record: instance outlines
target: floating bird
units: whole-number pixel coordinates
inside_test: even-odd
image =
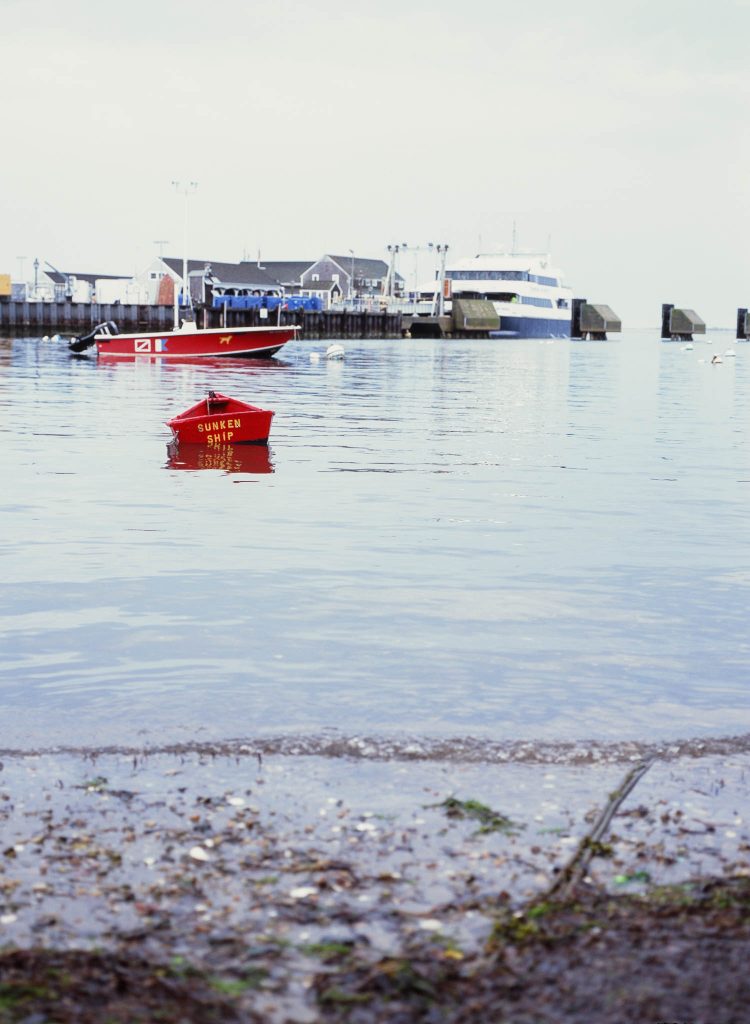
[[[716,364],[723,363],[723,359],[718,355],[715,354],[712,358],[711,361],[712,364]]]

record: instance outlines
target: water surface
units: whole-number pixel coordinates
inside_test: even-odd
[[[310,361],[326,343],[293,342],[275,360],[210,364],[109,363],[70,358],[63,346],[33,338],[0,341],[0,746],[142,744],[336,731],[346,735],[621,741],[748,732],[750,548],[747,513],[750,496],[750,347],[719,331],[690,349],[659,341],[656,332],[628,332],[609,342],[379,340],[347,342],[344,362]],[[166,421],[212,389],[276,410],[269,450],[169,457]],[[730,347],[737,353],[717,366],[709,360]]]

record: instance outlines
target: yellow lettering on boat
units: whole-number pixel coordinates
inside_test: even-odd
[[[201,432],[203,431],[203,424],[201,423],[200,422],[197,426],[198,431]]]

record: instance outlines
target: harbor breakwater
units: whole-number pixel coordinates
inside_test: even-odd
[[[82,303],[66,302],[28,302],[12,301],[0,303],[0,331],[9,334],[68,334],[85,333],[98,324],[110,320],[116,323],[120,331],[165,331],[173,329],[174,307],[162,305]],[[200,328],[281,325],[299,324],[301,338],[377,338],[400,337],[402,333],[402,318],[400,313],[357,311],[282,311],[271,313],[265,318],[261,317],[262,310],[224,310],[204,308],[195,312]]]

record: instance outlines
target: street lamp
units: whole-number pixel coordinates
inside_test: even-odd
[[[354,249],[349,249],[351,257],[351,269],[349,291],[349,296],[352,302],[352,307],[354,304]]]
[[[188,201],[189,195],[197,191],[198,183],[194,181],[183,183],[173,180],[172,185],[178,193],[182,192],[184,196],[184,222],[183,253],[183,277],[184,303],[190,311],[191,305],[191,300],[188,277]],[[179,298],[175,297],[175,329],[179,328]]]

